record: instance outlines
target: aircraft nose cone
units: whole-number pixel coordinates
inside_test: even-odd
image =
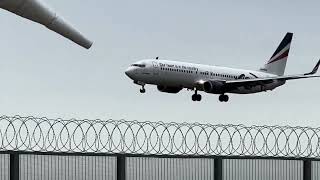
[[[133,77],[133,69],[132,68],[128,68],[125,72],[126,75],[131,78]]]

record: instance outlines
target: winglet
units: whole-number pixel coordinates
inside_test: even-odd
[[[309,73],[303,74],[306,75],[312,75],[316,73],[317,72],[320,65],[320,60],[319,60],[311,72]]]

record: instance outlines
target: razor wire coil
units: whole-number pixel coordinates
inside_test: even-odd
[[[12,116],[0,116],[0,151],[30,151],[47,152],[116,153],[153,155],[190,155],[195,156],[200,155],[205,156],[209,155],[226,156],[249,156],[272,157],[308,157],[315,158],[319,157],[320,151],[319,143],[320,141],[320,128],[279,126],[252,126],[248,127],[243,125],[219,125],[192,123],[139,122],[137,121],[113,120],[79,120],[73,119],[67,120],[30,117]]]

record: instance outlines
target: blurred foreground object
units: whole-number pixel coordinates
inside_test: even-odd
[[[88,49],[92,46],[92,42],[86,38],[78,31],[60,17],[58,17],[56,13],[49,9],[42,1],[38,0],[0,0],[0,8],[7,10],[20,16],[41,24],[45,26],[49,29],[67,38],[81,46]]]

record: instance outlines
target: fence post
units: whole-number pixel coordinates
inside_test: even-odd
[[[18,153],[14,153],[14,152],[10,154],[10,180],[19,180],[19,172],[20,174],[19,165],[19,155]]]
[[[310,160],[304,160],[303,163],[303,180],[311,180],[312,178],[311,179],[312,171],[312,161]]]
[[[117,158],[117,180],[125,180],[126,178],[126,157],[123,155],[118,155]]]
[[[223,163],[223,159],[219,157],[217,158],[215,158],[214,161],[214,180],[223,180],[223,166],[222,168]]]

